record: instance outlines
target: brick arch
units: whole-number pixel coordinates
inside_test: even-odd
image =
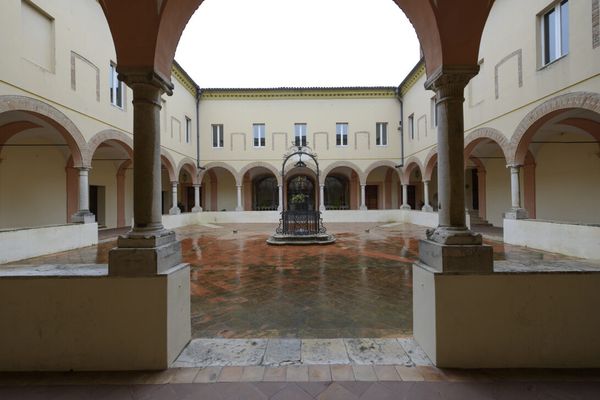
[[[85,139],[80,131],[74,123],[63,113],[57,109],[39,100],[24,96],[14,95],[2,95],[0,98],[0,114],[12,111],[22,111],[33,115],[48,123],[59,132],[68,145],[73,159],[73,166],[76,167],[90,166],[84,158],[87,153],[87,144]]]
[[[392,161],[388,160],[380,160],[382,161],[377,161],[371,164],[365,171],[362,178],[360,178],[365,180],[361,180],[361,184],[366,184],[368,177],[370,174],[372,172],[376,169],[380,167],[389,167],[393,169],[397,173],[399,178],[401,178],[401,176],[397,168],[396,168],[398,164]]]
[[[342,167],[346,167],[352,170],[356,173],[359,178],[359,182],[366,182],[366,177],[360,168],[355,164],[349,161],[337,161],[324,168],[322,172],[323,183],[327,177],[334,169]]]
[[[176,170],[176,175],[178,179],[181,172],[184,169],[189,173],[192,179],[192,184],[199,184],[198,176],[198,172],[195,161],[189,157],[184,157],[179,163]]]
[[[276,167],[269,163],[263,162],[253,162],[243,167],[239,173],[240,179],[243,179],[246,174],[251,170],[255,168],[264,168],[270,171],[277,179],[278,185],[282,184],[281,172]]]
[[[568,110],[575,109],[581,109],[591,111],[600,114],[600,94],[589,92],[574,92],[557,96],[550,99],[541,104],[528,113],[522,120],[517,127],[511,138],[510,145],[510,157],[507,159],[509,164],[513,164],[524,165],[530,142],[537,131],[548,121],[552,118]]]
[[[432,177],[433,171],[437,163],[438,154],[437,153],[437,147],[433,147],[430,151],[425,159],[423,179],[425,181],[430,181]]]
[[[176,165],[177,165],[174,160],[170,153],[163,149],[161,149],[161,163],[167,170],[169,177],[170,182],[175,182],[179,179],[175,172]]]
[[[464,149],[465,160],[468,160],[471,154],[479,144],[487,140],[490,140],[497,144],[501,149],[506,160],[508,161],[511,153],[510,148],[510,143],[507,137],[498,130],[491,128],[485,127],[476,130],[468,134],[465,138],[465,151]]]
[[[401,175],[401,184],[410,184],[410,176],[412,172],[417,167],[423,177],[424,168],[422,162],[418,158],[414,157],[410,157],[406,162]]]
[[[133,157],[133,140],[129,136],[122,132],[112,129],[108,129],[98,133],[91,138],[87,145],[87,150],[85,156],[85,163],[90,166],[94,155],[99,146],[106,142],[115,142],[127,152],[130,157]]]
[[[205,175],[213,169],[218,167],[226,170],[231,173],[234,178],[235,182],[238,186],[242,184],[242,180],[238,172],[233,167],[228,164],[224,162],[210,162],[204,166],[200,174],[199,178],[199,182],[203,181]]]

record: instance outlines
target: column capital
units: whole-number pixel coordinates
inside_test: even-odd
[[[170,78],[165,77],[160,73],[151,68],[121,68],[117,67],[118,73],[118,78],[132,88],[137,85],[148,85],[156,88],[169,95],[172,95],[174,87],[173,83],[170,80]]]
[[[431,74],[425,83],[425,88],[436,92],[437,101],[439,102],[449,98],[454,98],[464,100],[464,89],[471,79],[479,73],[479,65],[475,66],[442,66]]]
[[[192,185],[195,189],[196,187],[198,188],[202,187],[202,184],[199,183],[195,183]]]
[[[523,167],[523,165],[519,164],[509,164],[505,167],[512,169],[510,170],[514,169],[518,169],[517,170]]]
[[[173,186],[177,186],[179,184],[178,181],[171,181],[171,185]]]
[[[92,169],[91,166],[81,166],[77,167],[73,167],[76,169],[80,171],[81,172],[88,172]]]

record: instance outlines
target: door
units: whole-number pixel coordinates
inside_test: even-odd
[[[414,185],[408,185],[407,190],[407,202],[410,206],[412,210],[417,210],[416,197],[416,186]]]
[[[366,197],[365,201],[366,203],[367,209],[371,210],[375,210],[379,208],[378,205],[378,186],[376,185],[367,185],[365,189],[365,197]]]

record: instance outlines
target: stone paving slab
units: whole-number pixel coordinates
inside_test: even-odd
[[[65,277],[88,276],[108,276],[108,264],[43,264],[41,265],[3,265],[0,269],[0,277]]]
[[[260,365],[263,360],[267,345],[267,340],[263,339],[195,339],[183,351],[173,366],[176,367],[198,367],[221,366],[239,366]]]
[[[300,364],[301,360],[301,347],[302,343],[300,339],[269,339],[267,344],[266,353],[264,357],[264,365],[270,366],[291,365]]]
[[[397,339],[414,365],[421,366],[429,366],[433,365],[424,351],[413,338],[403,338]]]
[[[406,352],[398,341],[386,339],[346,339],[345,342],[349,358],[351,363],[359,365],[411,365],[412,363]]]
[[[350,362],[344,339],[304,339],[302,342],[302,363],[315,365],[324,364],[349,364]]]

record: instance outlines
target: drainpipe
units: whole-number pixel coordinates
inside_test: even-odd
[[[200,164],[200,118],[199,111],[200,99],[202,91],[199,86],[196,86],[196,114],[197,146],[196,144],[197,150],[197,165],[198,169],[201,169]]]
[[[401,162],[400,164],[395,167],[398,168],[404,167],[405,156],[404,153],[404,129],[403,106],[403,102],[400,90],[400,87],[396,87],[396,96],[400,106],[400,123],[398,129],[400,131],[401,137]]]

